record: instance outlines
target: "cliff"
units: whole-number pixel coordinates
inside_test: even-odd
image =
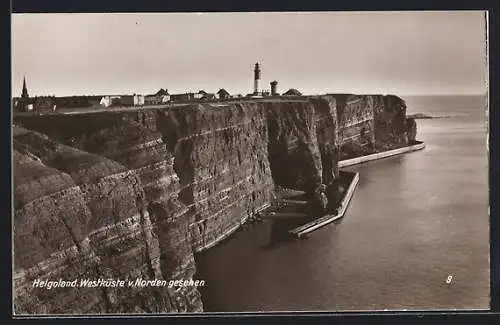
[[[397,96],[393,95],[366,95],[344,94],[330,94],[319,97],[329,100],[332,106],[335,106],[337,114],[337,126],[336,130],[339,148],[339,159],[346,159],[369,154],[405,146],[415,141],[417,129],[414,119],[406,116],[406,104],[404,100]]]
[[[161,221],[152,224],[145,201],[147,197],[138,169],[130,169],[112,160],[57,143],[42,135],[16,127],[14,131],[14,176],[15,188],[14,245],[16,281],[15,287],[16,313],[101,313],[183,311],[185,307],[175,297],[189,297],[188,293],[171,291],[167,288],[60,288],[48,290],[31,286],[34,280],[81,279],[126,279],[130,278],[153,279],[162,279],[174,272],[163,265],[169,250],[161,250],[164,238],[171,240],[172,230],[157,231],[162,225]],[[202,310],[198,300],[191,310]],[[169,206],[169,210],[177,212],[178,207]],[[187,267],[179,270],[186,273]],[[194,261],[190,264],[194,271]]]
[[[295,188],[314,196],[324,184],[334,184],[339,175],[337,164],[345,144],[354,143],[360,146],[404,145],[416,130],[416,125],[410,130],[406,121],[404,102],[393,97],[375,96],[330,95],[286,100],[241,101],[207,104],[178,105],[154,109],[62,115],[26,116],[15,118],[14,135],[14,288],[16,313],[48,313],[191,312],[202,311],[201,297],[196,287],[163,287],[87,288],[39,288],[32,285],[35,280],[113,279],[188,280],[196,276],[195,253],[211,247],[227,237],[247,220],[269,206],[275,198],[275,186]]]

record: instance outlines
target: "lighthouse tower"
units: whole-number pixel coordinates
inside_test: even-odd
[[[254,73],[254,95],[258,95],[259,93],[259,89],[260,71],[259,63],[257,63],[255,64]]]

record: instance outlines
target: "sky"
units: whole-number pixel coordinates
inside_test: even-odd
[[[483,11],[407,12],[202,13],[192,13],[16,14],[12,14],[12,82],[13,96],[20,96],[24,75],[30,96],[57,95],[150,94],[164,87],[171,93],[203,90],[215,93],[222,87],[234,94],[246,94],[253,91],[253,66],[258,61],[261,66],[261,89],[270,89],[269,82],[278,80],[278,93],[294,87],[305,94],[344,93],[396,94],[477,94],[486,92],[487,65],[486,56],[486,19]]]

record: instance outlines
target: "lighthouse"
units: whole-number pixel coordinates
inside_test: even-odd
[[[259,63],[257,63],[255,64],[254,73],[254,95],[258,95],[259,93],[259,89],[260,71]]]

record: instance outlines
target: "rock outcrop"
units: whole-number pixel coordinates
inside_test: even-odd
[[[339,178],[339,171],[337,163],[340,157],[339,154],[339,143],[340,137],[338,125],[337,107],[335,98],[328,96],[320,96],[316,97],[311,97],[310,100],[315,112],[316,135],[320,152],[322,169],[322,183],[327,185]]]
[[[167,286],[38,288],[32,284],[38,280],[111,279],[192,280],[196,273],[194,254],[215,245],[260,211],[270,206],[275,196],[275,185],[306,191],[319,214],[329,204],[324,193],[326,185],[334,184],[339,175],[337,164],[345,147],[353,144],[363,148],[376,148],[390,145],[401,146],[415,138],[416,125],[406,119],[404,102],[395,96],[328,95],[284,100],[240,101],[208,104],[177,105],[164,108],[65,115],[24,116],[15,118],[14,137],[14,288],[16,313],[108,313],[193,312],[202,311],[201,297],[196,287],[171,287]]]

